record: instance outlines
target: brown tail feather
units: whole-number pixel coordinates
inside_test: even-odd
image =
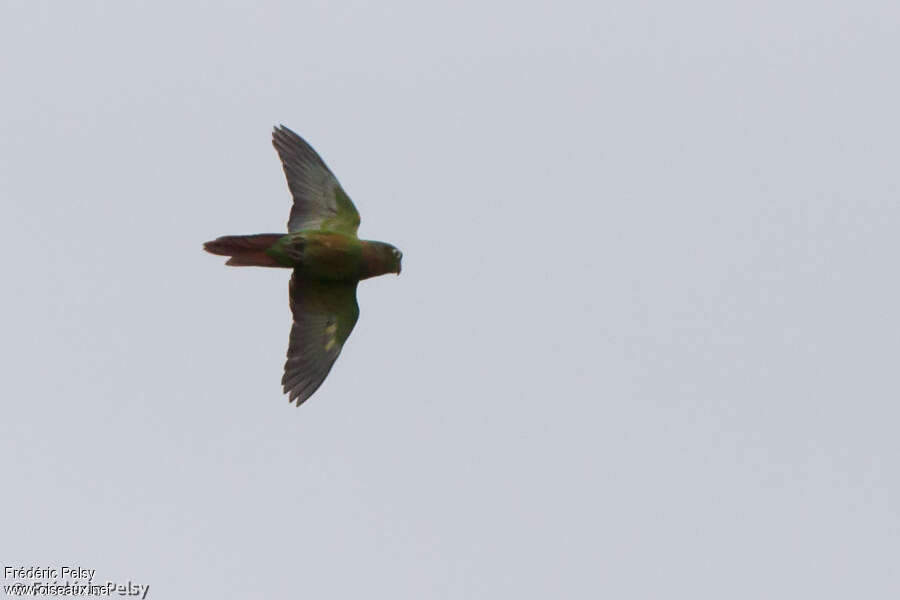
[[[273,258],[266,254],[265,250],[271,247],[284,234],[254,234],[256,235],[232,236],[223,236],[204,244],[204,249],[213,254],[231,257],[225,264],[233,266],[255,266],[278,267],[282,266]]]

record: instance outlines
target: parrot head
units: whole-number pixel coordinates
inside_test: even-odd
[[[374,276],[389,273],[395,273],[399,275],[401,271],[402,253],[399,249],[392,245],[384,242],[372,241],[365,240],[362,246],[362,271],[361,280]]]

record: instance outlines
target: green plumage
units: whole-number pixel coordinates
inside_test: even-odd
[[[324,380],[355,325],[359,312],[356,300],[356,285],[360,280],[387,273],[400,273],[402,253],[390,244],[359,239],[356,233],[361,219],[353,203],[318,154],[299,136],[282,125],[273,132],[273,143],[281,159],[294,203],[289,217],[287,234],[259,234],[247,236],[224,236],[203,245],[208,252],[229,256],[228,265],[293,268],[289,291],[293,321],[283,382],[284,391],[298,406],[312,395]]]
[[[303,276],[313,279],[328,281],[358,281],[361,270],[362,243],[357,237],[325,230],[295,232],[280,239],[270,248],[266,252],[281,264],[298,269]]]

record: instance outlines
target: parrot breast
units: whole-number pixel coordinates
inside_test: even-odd
[[[302,231],[286,235],[267,252],[280,263],[295,269],[303,276],[310,279],[322,281],[359,281],[362,248],[360,241],[354,237],[334,232]]]

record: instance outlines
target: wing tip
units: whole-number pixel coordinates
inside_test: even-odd
[[[301,138],[298,134],[283,124],[279,124],[274,126],[273,127],[273,139],[284,139]]]

